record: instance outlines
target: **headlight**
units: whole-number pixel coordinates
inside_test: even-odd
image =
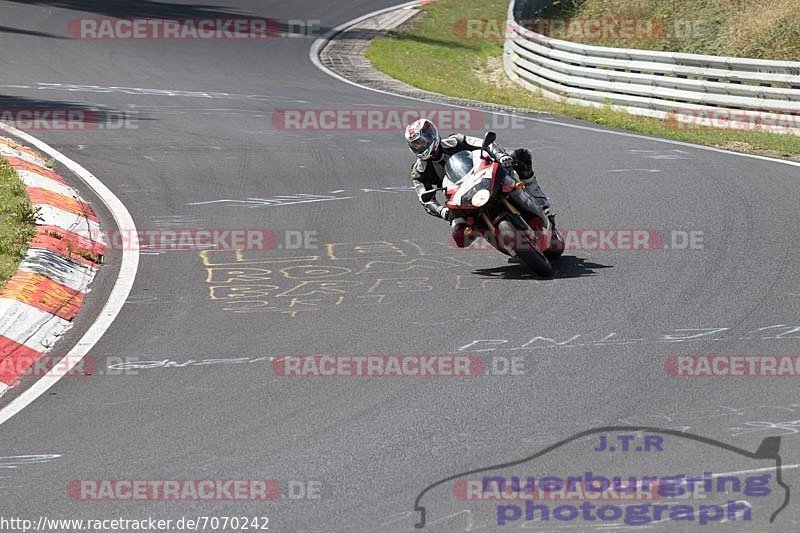
[[[483,207],[489,200],[491,195],[490,191],[486,189],[481,189],[474,194],[471,200],[472,205],[477,208]]]

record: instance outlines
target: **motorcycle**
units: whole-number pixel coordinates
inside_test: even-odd
[[[524,184],[512,169],[506,169],[491,157],[487,149],[496,139],[495,132],[486,132],[481,150],[465,150],[452,155],[446,163],[443,186],[427,192],[434,194],[440,190],[445,192],[446,205],[451,211],[453,218],[465,219],[463,227],[458,227],[454,235],[464,235],[462,240],[456,239],[456,244],[461,247],[469,247],[480,236],[502,253],[518,259],[539,275],[548,277],[552,272],[551,261],[561,256],[564,250],[564,241],[559,232],[554,230],[549,219],[524,188]]]

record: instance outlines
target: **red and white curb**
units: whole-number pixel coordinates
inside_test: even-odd
[[[41,154],[8,138],[0,137],[0,155],[14,168],[25,185],[31,201],[38,210],[36,234],[30,244],[28,251],[17,272],[0,291],[0,396],[19,383],[20,377],[39,359],[52,348],[56,341],[70,329],[101,263],[106,246],[102,239],[98,218],[90,206],[56,173],[46,167],[46,163]]]
[[[122,228],[132,239],[122,251],[119,261],[119,271],[105,303],[99,313],[74,346],[68,351],[60,362],[6,405],[0,409],[0,426],[8,421],[45,393],[62,378],[70,373],[94,347],[113,324],[119,315],[132,290],[135,281],[139,263],[139,253],[138,236],[134,220],[123,203],[104,183],[83,166],[36,137],[4,123],[0,122],[0,130],[20,139],[56,160],[81,180],[86,187],[91,190],[109,211],[117,228]]]

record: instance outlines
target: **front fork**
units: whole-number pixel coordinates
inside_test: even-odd
[[[521,246],[526,248],[530,246],[538,247],[540,251],[548,250],[551,241],[549,232],[551,228],[550,222],[546,217],[542,217],[544,226],[543,231],[544,242],[538,240],[538,234],[527,222],[525,218],[519,211],[505,196],[501,195],[499,199],[505,208],[504,212],[492,219],[486,210],[480,209],[478,215],[488,230],[476,232],[473,226],[468,220],[464,229],[465,246],[468,246],[479,234],[499,251],[513,257],[517,256],[516,247]],[[514,229],[510,232],[506,229],[501,229],[500,224],[504,220],[508,221]]]
[[[519,230],[532,232],[527,237],[535,244],[537,237],[536,233],[527,222],[527,217],[523,216],[517,206],[521,207],[524,211],[533,215],[539,219],[544,238],[542,250],[548,250],[551,244],[552,232],[552,223],[536,202],[533,196],[525,187],[523,182],[507,175],[497,197],[511,216],[511,223]],[[498,243],[501,242],[497,227],[503,215],[498,216],[493,220],[489,217],[485,210],[481,209],[478,215],[485,224]],[[472,237],[473,229],[469,224],[464,232],[466,237]],[[511,255],[516,255],[513,249],[509,251]]]
[[[546,215],[533,196],[522,181],[510,177],[506,177],[506,181],[503,185],[503,192],[507,193],[507,197],[502,197],[508,207],[509,203],[506,198],[510,198],[513,203],[524,211],[536,216],[542,220],[542,225],[545,226],[547,221]],[[515,209],[510,208],[508,209],[518,215],[520,213]]]
[[[501,201],[508,211],[513,215],[511,222],[518,229],[522,231],[528,230],[532,234],[528,236],[532,242],[536,242],[537,236],[537,232],[530,227],[526,220],[515,206],[510,202],[506,196],[500,196]],[[532,213],[535,214],[541,223],[542,234],[544,239],[541,248],[543,250],[547,250],[551,247],[552,229],[552,225],[549,219],[544,213],[542,209],[531,199],[530,201],[533,206]],[[527,197],[532,197],[528,193]]]

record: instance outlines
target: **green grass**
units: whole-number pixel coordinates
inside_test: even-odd
[[[600,18],[611,18],[623,20],[656,19],[663,32],[647,32],[644,39],[591,40],[576,38],[571,40],[597,45],[755,58],[796,61],[800,58],[800,1],[792,0],[566,0],[554,16],[595,19]]]
[[[633,116],[607,108],[596,108],[570,105],[544,98],[540,94],[530,92],[508,80],[502,68],[503,39],[465,39],[454,28],[459,20],[474,18],[481,19],[505,19],[508,5],[507,0],[438,0],[423,8],[424,15],[410,24],[372,42],[366,55],[376,68],[395,78],[422,89],[451,96],[538,110],[554,114],[573,117],[606,126],[689,142],[778,157],[800,158],[800,136],[706,128],[676,129],[667,122],[657,119]]]
[[[27,196],[26,191],[15,170],[5,159],[0,158],[0,288],[4,285],[16,271],[20,262],[25,254],[29,243],[35,233],[35,227],[36,213]]]

